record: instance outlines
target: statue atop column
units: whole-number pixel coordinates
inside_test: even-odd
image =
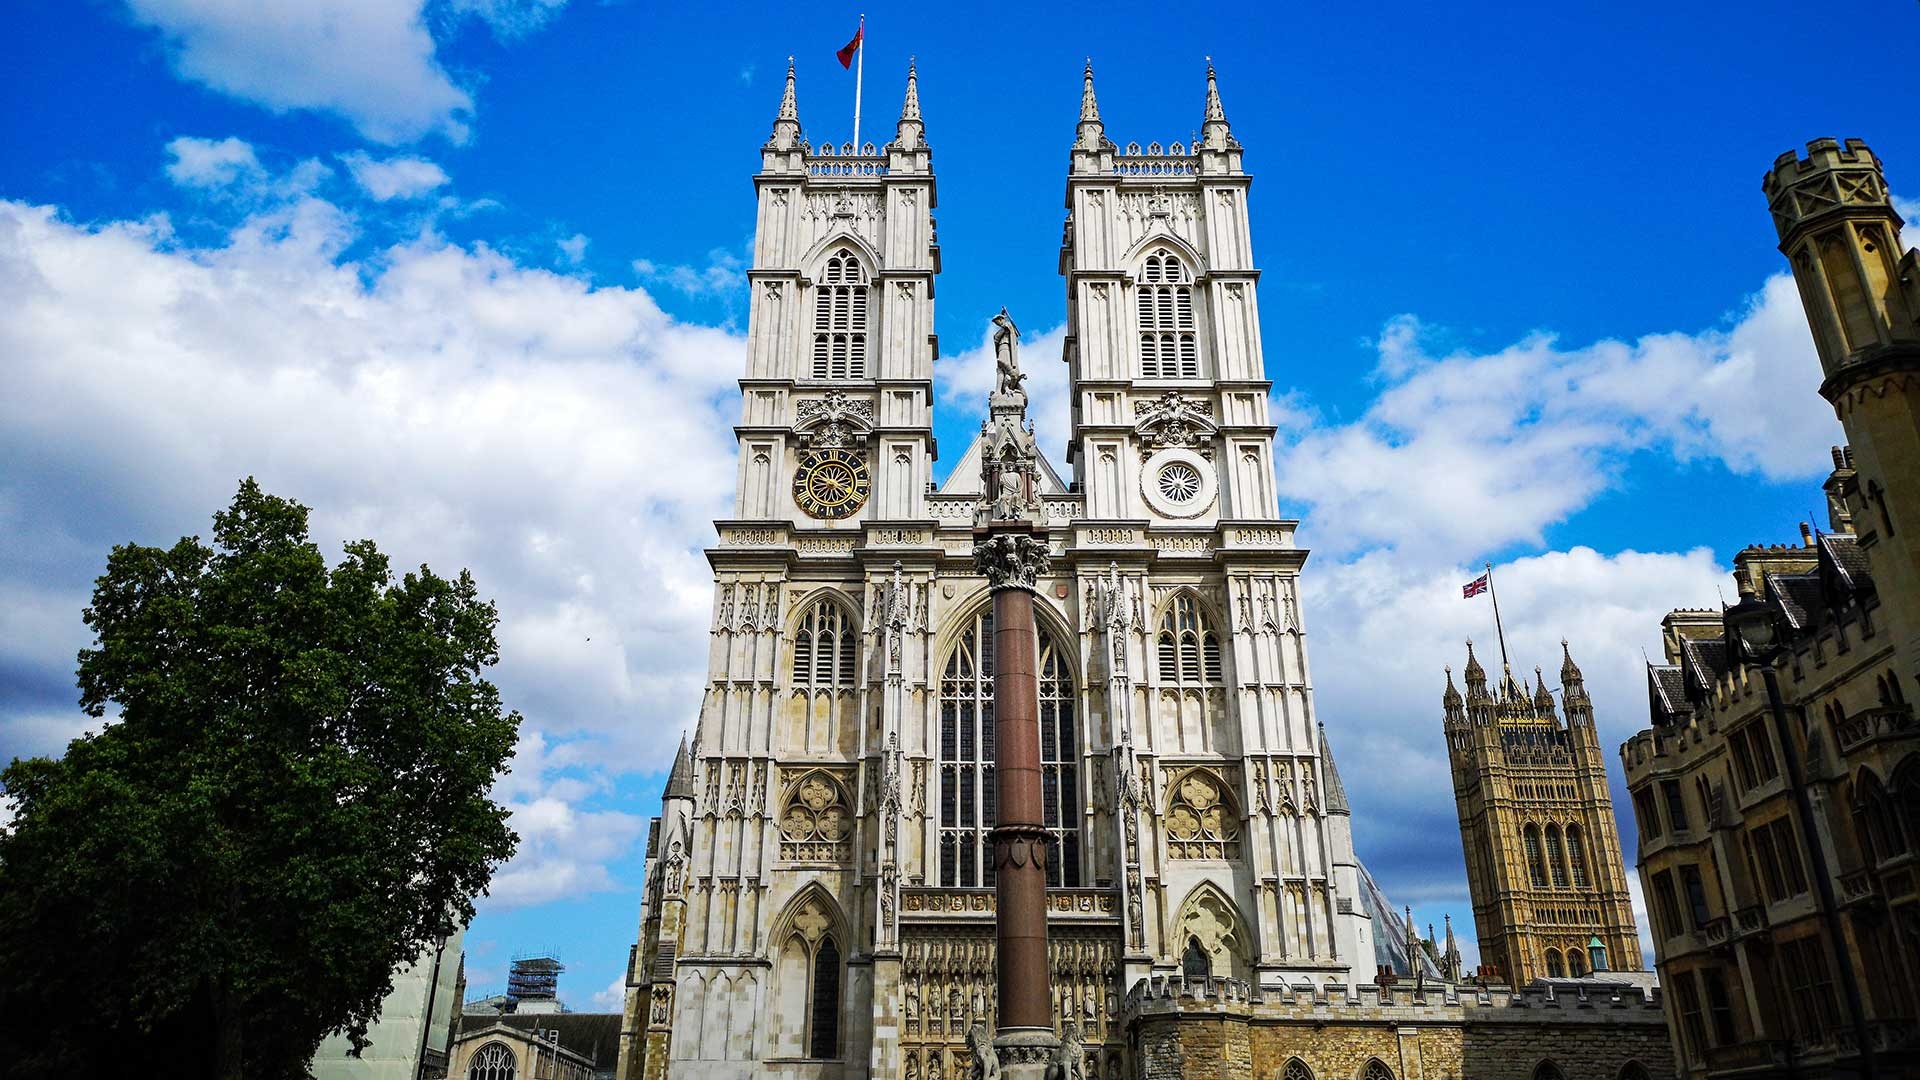
[[[996,382],[995,397],[1020,395],[1024,406],[1024,374],[1020,372],[1017,352],[1019,332],[1004,306],[993,319],[993,341],[996,365]]]
[[[989,420],[984,424],[981,463],[983,497],[975,512],[975,526],[984,526],[991,522],[1025,522],[1043,526],[1046,516],[1040,496],[1039,450],[1026,415],[1028,399],[1022,385],[1026,377],[1018,368],[1018,330],[1004,307],[992,320],[996,370],[996,388],[989,398]]]

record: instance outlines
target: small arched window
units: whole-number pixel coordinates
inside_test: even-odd
[[[1179,256],[1162,247],[1147,256],[1135,288],[1141,348],[1141,375],[1149,379],[1197,379],[1199,375],[1192,278]]]
[[[1619,1072],[1617,1080],[1650,1080],[1650,1075],[1646,1067],[1636,1061],[1629,1061]]]
[[[1282,1072],[1280,1080],[1314,1080],[1313,1074],[1309,1067],[1297,1056],[1288,1060]]]
[[[816,379],[857,379],[865,377],[868,328],[868,291],[864,269],[852,251],[842,250],[829,257],[814,291],[814,331],[811,376]]]
[[[1565,970],[1563,966],[1561,954],[1558,950],[1549,948],[1545,953],[1545,963],[1546,973],[1549,978],[1560,978],[1565,976]]]
[[[1533,1072],[1533,1080],[1565,1080],[1565,1075],[1557,1065],[1551,1061],[1541,1061]]]
[[[1555,888],[1565,888],[1568,884],[1568,873],[1560,829],[1557,825],[1550,824],[1545,831],[1546,848],[1552,884]]]
[[[1383,1062],[1375,1058],[1369,1060],[1362,1074],[1362,1080],[1394,1080],[1394,1074]]]
[[[1582,950],[1578,948],[1570,948],[1565,952],[1568,971],[1568,976],[1576,978],[1582,977],[1587,974],[1586,965]]]
[[[1157,641],[1159,674],[1162,684],[1184,686],[1219,685],[1224,682],[1223,665],[1219,638],[1210,627],[1196,598],[1189,592],[1175,596],[1163,615]]]
[[[491,1042],[480,1048],[470,1060],[466,1080],[516,1080],[516,1060],[510,1049],[503,1043]]]
[[[1182,969],[1185,977],[1192,980],[1203,980],[1211,974],[1211,963],[1207,952],[1196,937],[1190,936],[1183,954]]]
[[[1570,825],[1565,833],[1570,874],[1573,888],[1585,888],[1588,884],[1584,838],[1581,829],[1576,825]]]
[[[809,690],[836,690],[853,688],[856,682],[856,659],[857,635],[844,609],[836,602],[824,598],[815,601],[803,615],[795,635],[793,654],[793,687]]]
[[[1530,883],[1534,888],[1545,888],[1548,880],[1542,853],[1541,834],[1537,826],[1528,824],[1523,831],[1523,841],[1524,853],[1528,868]]]

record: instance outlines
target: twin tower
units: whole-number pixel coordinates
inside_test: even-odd
[[[772,133],[761,152],[735,514],[716,523],[709,676],[691,746],[683,746],[650,837],[642,923],[631,966],[620,1076],[866,1076],[954,1080],[969,1063],[968,1031],[996,1029],[994,610],[972,555],[982,490],[983,430],[935,484],[933,287],[941,268],[934,173],[912,68],[894,135],[885,146],[812,144],[804,137],[791,64]],[[1066,170],[1067,210],[1060,264],[1067,288],[1066,366],[1072,413],[1066,462],[1032,467],[1031,514],[1051,539],[1033,601],[1051,1015],[1077,1026],[1090,1076],[1111,1080],[1128,1067],[1122,1012],[1128,992],[1152,975],[1290,986],[1371,983],[1379,962],[1372,900],[1353,850],[1348,802],[1314,709],[1299,588],[1306,553],[1278,509],[1243,157],[1208,67],[1198,142],[1118,146],[1107,137],[1088,66]]]

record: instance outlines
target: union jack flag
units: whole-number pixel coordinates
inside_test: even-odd
[[[1484,574],[1462,587],[1463,598],[1472,598],[1488,590],[1490,582],[1490,574]]]

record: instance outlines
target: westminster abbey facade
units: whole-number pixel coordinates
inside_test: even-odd
[[[631,957],[620,1077],[885,1077],[954,1080],[967,1073],[967,1029],[994,1025],[994,889],[984,850],[994,818],[991,603],[972,559],[974,510],[982,491],[977,438],[936,488],[933,433],[935,180],[912,71],[893,139],[883,147],[805,142],[790,67],[778,117],[762,151],[734,517],[717,522],[709,678],[692,744],[681,747],[651,839],[639,938]],[[1348,802],[1312,700],[1294,523],[1279,516],[1245,172],[1209,68],[1199,141],[1120,148],[1106,137],[1088,67],[1066,181],[1068,212],[1060,262],[1067,290],[1071,431],[1064,469],[1041,463],[1053,562],[1035,597],[1045,823],[1051,832],[1049,931],[1056,1019],[1077,1022],[1095,1080],[1141,1074],[1146,1027],[1129,1033],[1123,1013],[1166,1018],[1199,997],[1239,1009],[1270,993],[1297,1002],[1374,993],[1380,936],[1390,933],[1352,848]],[[1354,1073],[1412,1076],[1390,1023]],[[1307,1076],[1334,1074],[1295,1057]]]

